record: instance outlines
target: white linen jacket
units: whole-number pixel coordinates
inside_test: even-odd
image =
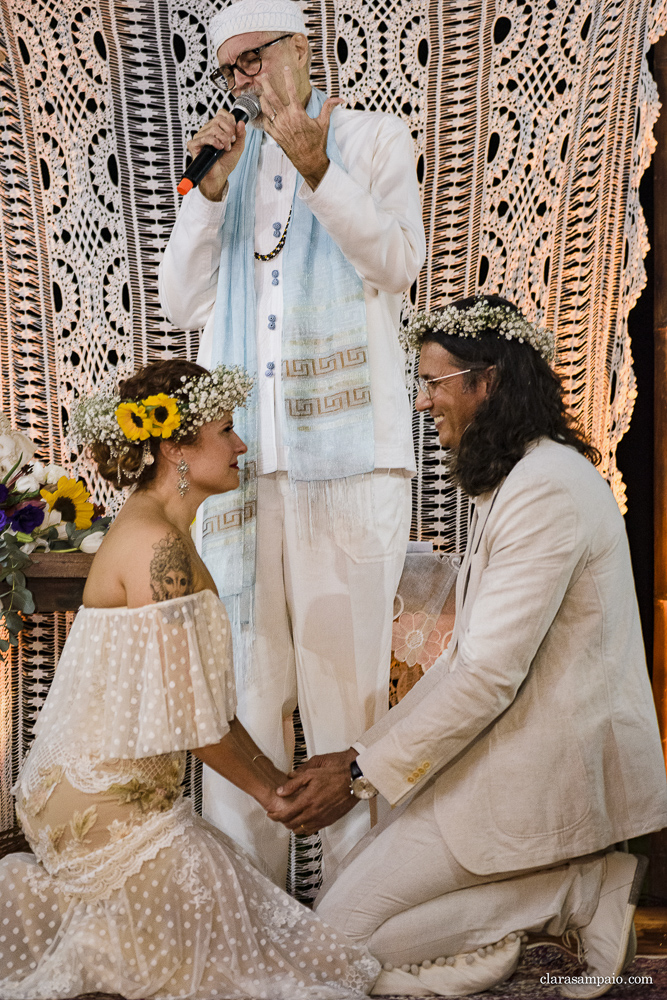
[[[362,279],[366,304],[371,392],[374,424],[375,468],[415,469],[409,397],[405,387],[405,360],[397,335],[404,291],[413,284],[424,262],[426,250],[419,189],[416,177],[412,139],[407,126],[394,115],[335,108],[330,121],[345,169],[332,162],[315,192],[304,182],[297,192],[344,254]],[[161,306],[171,322],[182,329],[204,328],[198,360],[204,366],[210,365],[214,312],[226,202],[210,203],[195,189],[185,197],[159,269],[159,290]]]
[[[543,438],[522,458],[497,490],[478,498],[466,552],[457,583],[457,619],[450,647],[404,699],[360,739],[358,765],[392,805],[434,780],[436,817],[446,843],[462,866],[475,873],[486,874],[550,865],[667,826],[667,782],[653,701],[646,666],[624,522],[610,489],[592,465],[574,449]]]

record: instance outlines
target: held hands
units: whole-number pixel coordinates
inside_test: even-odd
[[[350,763],[357,755],[357,751],[351,749],[346,751],[317,756],[312,758],[290,775],[289,780],[276,789],[277,803],[267,809],[267,814],[272,820],[283,823],[287,828],[301,834],[310,834],[334,822],[352,809],[359,802],[350,791]]]
[[[283,102],[273,89],[268,80],[263,80],[260,98],[263,114],[262,124],[265,130],[280,146],[310,187],[315,190],[327,171],[329,163],[326,151],[330,117],[335,106],[345,102],[339,98],[327,98],[318,117],[314,119],[310,118],[298,96],[292,68],[286,66],[284,70],[287,104]]]
[[[267,756],[261,754],[254,757],[253,764],[266,780],[260,791],[256,796],[257,800],[264,810],[269,814],[282,806],[282,800],[277,796],[276,787],[281,787],[289,780],[289,776],[277,768]]]
[[[228,177],[238,162],[245,146],[245,123],[241,122],[237,123],[229,111],[222,109],[203,126],[187,144],[188,151],[194,159],[206,144],[226,151],[213,165],[199,183],[200,192],[210,201],[218,201],[222,200]]]

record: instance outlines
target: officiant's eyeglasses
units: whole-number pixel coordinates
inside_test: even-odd
[[[441,377],[431,379],[427,379],[421,376],[415,376],[415,382],[420,392],[424,393],[429,399],[433,399],[432,392],[433,392],[432,387],[435,383],[438,383],[453,377],[471,372],[473,369],[466,369],[464,370],[460,370]]]
[[[273,40],[258,47],[244,51],[239,55],[234,63],[223,65],[210,75],[209,79],[219,90],[226,92],[233,89],[235,85],[235,71],[237,70],[247,77],[253,77],[259,74],[262,68],[262,59],[260,53],[265,49],[287,38],[292,37],[292,34],[285,34]]]

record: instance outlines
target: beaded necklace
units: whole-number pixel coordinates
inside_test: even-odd
[[[267,254],[261,254],[256,251],[254,253],[255,259],[264,262],[269,261],[277,257],[284,247],[292,213],[292,207],[290,210],[286,226],[280,239],[274,250]]]

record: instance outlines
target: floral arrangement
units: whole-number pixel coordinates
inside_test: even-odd
[[[420,312],[414,315],[400,334],[405,350],[419,350],[426,330],[437,329],[445,335],[474,338],[487,331],[495,331],[499,336],[528,343],[549,362],[554,358],[554,336],[552,332],[528,321],[521,313],[506,305],[492,305],[483,297],[479,297],[472,305],[464,309],[459,309],[452,305],[445,306],[442,310],[431,312]]]
[[[46,551],[96,551],[111,520],[101,508],[90,502],[90,496],[82,483],[68,477],[66,471],[59,466],[33,460],[35,446],[27,436],[13,429],[7,416],[0,411],[0,627],[7,629],[8,639],[0,638],[0,651],[4,652],[12,645],[16,645],[23,623],[20,612],[29,613],[34,611],[34,603],[22,571],[30,562],[30,553],[39,549]]]
[[[117,453],[131,443],[146,442],[150,437],[175,438],[193,433],[206,423],[223,418],[223,414],[245,405],[255,380],[241,367],[227,367],[220,364],[205,375],[190,377],[182,376],[182,388],[174,397],[162,393],[139,400],[120,399],[117,390],[104,390],[78,402],[71,413],[70,432],[72,439],[84,445],[104,443]]]

